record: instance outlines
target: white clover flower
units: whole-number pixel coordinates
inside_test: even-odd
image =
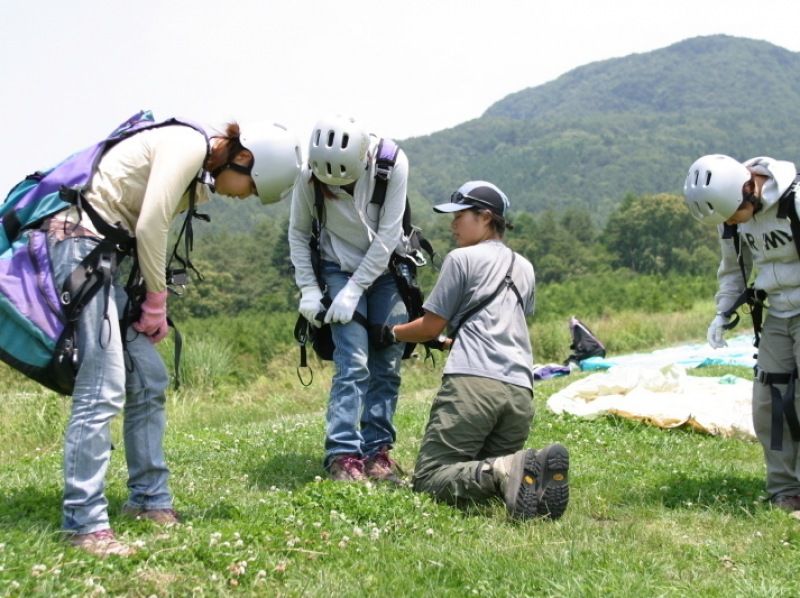
[[[362,528],[356,526],[356,527],[353,528],[353,532],[354,536],[358,537],[362,537],[364,534]]]
[[[434,530],[431,528],[427,528],[425,532],[426,535],[431,536],[434,534]]]
[[[40,576],[47,570],[47,566],[43,564],[36,564],[32,566],[31,571],[31,576],[35,577],[39,577]]]

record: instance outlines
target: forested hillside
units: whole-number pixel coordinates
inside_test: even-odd
[[[442,197],[465,178],[488,178],[508,192],[517,209],[532,212],[567,206],[587,206],[601,223],[626,193],[680,193],[685,171],[695,156],[720,151],[743,159],[762,154],[800,160],[800,55],[764,42],[725,36],[691,38],[659,50],[588,64],[567,73],[552,82],[515,93],[497,102],[480,118],[448,130],[403,142],[413,167],[413,189],[428,201]]]

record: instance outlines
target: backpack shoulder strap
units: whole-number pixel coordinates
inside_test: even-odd
[[[466,312],[452,332],[450,336],[454,343],[458,333],[463,324],[474,315],[494,301],[497,296],[506,288],[513,290],[520,305],[524,305],[522,298],[512,279],[512,273],[516,255],[515,251],[511,250],[511,259],[509,267],[503,279],[493,293],[478,304]]]
[[[382,207],[385,201],[388,183],[391,177],[398,153],[400,148],[393,140],[386,138],[382,138],[378,145],[376,161],[375,188],[370,202]]]
[[[312,178],[314,189],[314,204],[316,217],[312,219],[312,228],[309,243],[311,254],[311,263],[319,288],[324,293],[325,289],[325,285],[322,278],[321,269],[321,234],[324,223],[324,194],[321,182],[315,177]]]
[[[796,205],[796,191],[799,184],[800,186],[800,174],[798,174],[793,183],[781,197],[778,202],[778,207],[777,218],[789,218],[794,242],[800,258],[800,218],[798,215]]]

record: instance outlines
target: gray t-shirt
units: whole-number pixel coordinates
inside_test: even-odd
[[[460,328],[444,369],[444,374],[464,374],[485,377],[532,389],[533,385],[533,356],[525,315],[533,314],[535,281],[533,266],[523,256],[516,254],[512,275],[512,279],[523,301],[522,306],[512,289],[505,289],[490,303],[467,320]],[[457,326],[465,313],[493,294],[503,281],[511,262],[512,252],[501,240],[492,240],[451,251],[444,260],[438,280],[423,306],[425,310],[447,319],[449,333]]]

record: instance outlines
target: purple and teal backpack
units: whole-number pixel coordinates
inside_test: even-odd
[[[167,125],[186,125],[204,132],[195,125],[173,119],[156,123],[150,111],[141,111],[117,127],[108,137],[68,158],[49,170],[29,175],[12,189],[0,208],[0,359],[45,386],[63,394],[71,394],[80,357],[75,342],[75,326],[83,306],[112,279],[117,259],[134,251],[135,240],[122,229],[104,222],[83,198],[104,153],[114,145],[138,132]],[[86,212],[104,239],[67,279],[62,288],[55,287],[47,242],[47,231],[42,229],[47,218],[76,204]]]

